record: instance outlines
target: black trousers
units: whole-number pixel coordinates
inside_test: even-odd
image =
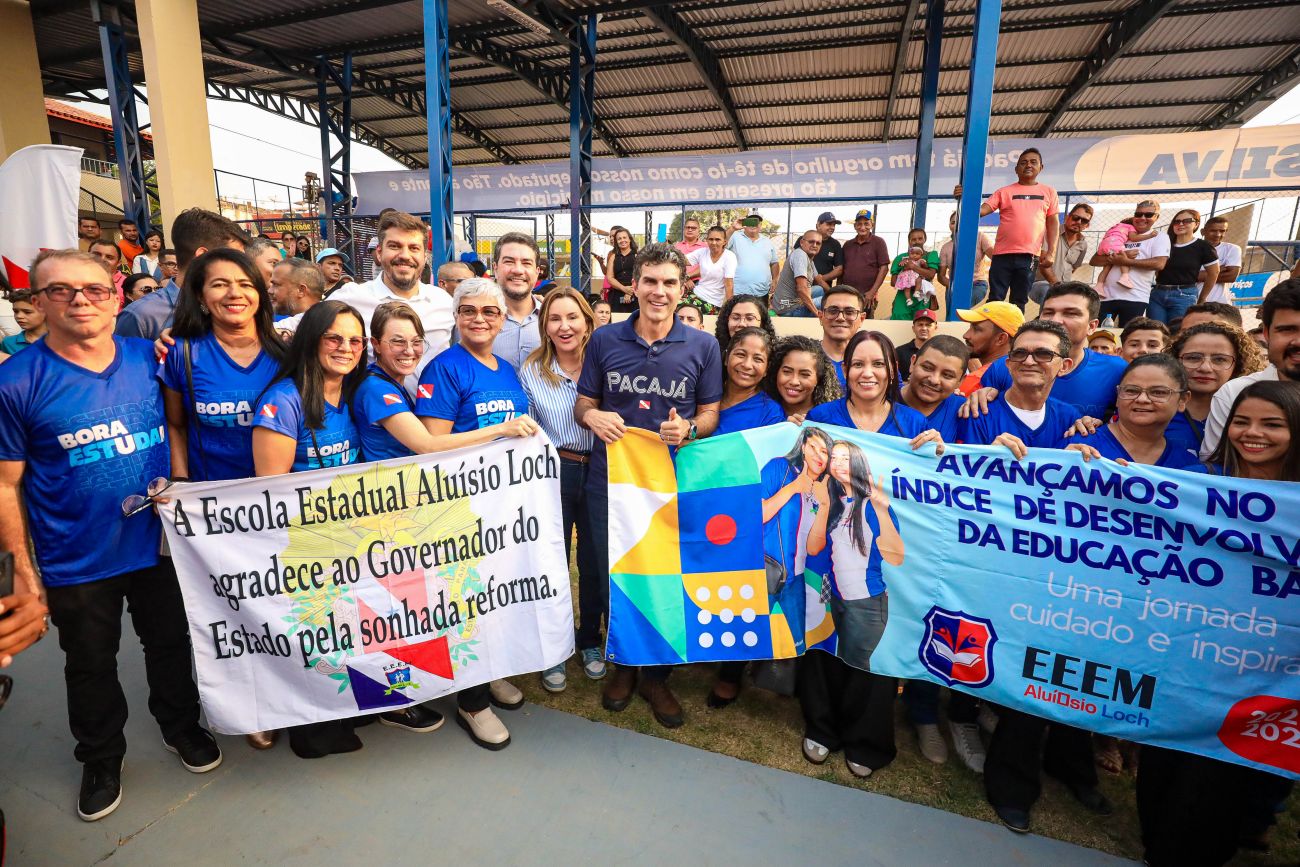
[[[1144,745],[1138,772],[1136,798],[1146,861],[1153,867],[1217,867],[1228,862],[1236,852],[1243,832],[1258,834],[1268,826],[1259,827],[1259,793],[1285,797],[1287,780],[1261,771],[1184,752]]]
[[[576,562],[578,573],[578,606],[579,622],[576,632],[576,648],[580,651],[601,646],[602,625],[608,616],[609,592],[607,537],[607,507],[598,530],[592,526],[586,480],[589,465],[561,457],[561,510],[567,563],[573,544],[572,539],[576,532]],[[597,538],[604,547],[597,550]]]
[[[1009,708],[998,708],[999,721],[988,748],[984,777],[987,797],[992,806],[1029,811],[1042,792],[1040,770],[1068,785],[1083,787],[1096,787],[1097,778],[1091,733]]]
[[[118,678],[117,655],[120,643],[123,602],[127,606],[134,629],[143,647],[149,692],[148,707],[168,742],[199,725],[199,696],[191,672],[191,648],[184,606],[171,558],[162,558],[156,566],[82,584],[47,588],[48,605],[66,661],[64,668],[70,729],[77,743],[73,754],[81,763],[120,758],[127,752],[124,730],[129,707]]]
[[[1103,320],[1108,316],[1115,316],[1116,324],[1121,328],[1126,325],[1132,320],[1146,315],[1147,307],[1147,302],[1124,300],[1103,300],[1100,307],[1100,316]]]
[[[832,751],[843,750],[847,759],[875,770],[886,767],[897,755],[894,733],[894,710],[897,693],[897,680],[852,667],[839,658],[820,650],[813,650],[800,657],[797,690],[805,722],[804,737],[820,743]]]

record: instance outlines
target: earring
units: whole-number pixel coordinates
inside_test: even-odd
[[[200,304],[200,308],[201,312],[205,315],[209,314],[209,311],[204,304]]]

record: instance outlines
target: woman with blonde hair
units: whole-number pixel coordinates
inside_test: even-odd
[[[578,603],[579,622],[575,645],[582,656],[584,674],[591,680],[601,680],[607,673],[601,650],[601,625],[609,607],[607,577],[598,573],[584,489],[594,434],[574,421],[573,411],[586,347],[596,325],[592,308],[581,293],[571,288],[560,288],[547,295],[539,313],[540,345],[527,357],[519,372],[534,418],[556,447],[561,464],[561,509],[567,561],[575,531],[577,536]],[[543,688],[557,694],[568,686],[564,662],[541,673]]]

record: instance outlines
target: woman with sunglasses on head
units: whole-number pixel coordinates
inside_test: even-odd
[[[1194,443],[1198,452],[1204,437],[1204,429],[1214,395],[1227,381],[1265,369],[1268,360],[1257,343],[1237,327],[1216,322],[1207,322],[1179,332],[1167,352],[1181,363],[1187,374],[1189,388],[1184,409],[1175,416],[1168,428],[1167,437]]]
[[[734,295],[731,299],[724,303],[716,316],[715,336],[718,340],[720,351],[724,353],[735,333],[745,327],[758,327],[764,330],[775,340],[776,333],[764,300],[756,296],[746,295]]]
[[[518,423],[519,435],[530,435],[540,428],[527,416],[530,401],[510,363],[492,353],[493,342],[502,329],[506,309],[504,292],[498,284],[487,278],[468,278],[459,284],[452,298],[459,342],[439,355],[421,372],[414,409],[431,435],[438,436],[476,431],[514,421]],[[505,709],[515,709],[523,704],[522,692],[504,680],[463,689],[457,694],[458,706],[457,722],[477,745],[494,751],[508,747],[511,734],[489,706],[494,703]]]
[[[271,304],[260,273],[241,251],[215,248],[191,262],[176,307],[172,329],[173,347],[162,360],[157,376],[162,385],[168,423],[173,479],[204,481],[247,478],[255,475],[253,452],[254,404],[276,375],[287,350],[273,327]],[[276,731],[249,734],[246,741],[257,750],[274,746]]]
[[[313,261],[313,257],[311,240],[309,236],[305,234],[297,237],[295,247],[295,256],[310,262]]]
[[[774,342],[765,383],[766,390],[781,406],[788,420],[801,424],[807,413],[815,406],[825,404],[842,396],[834,365],[819,342],[808,337],[796,335],[778,339]]]
[[[360,439],[349,409],[360,383],[364,380],[365,327],[361,316],[351,307],[339,301],[322,301],[306,312],[273,380],[256,401],[252,435],[252,453],[255,475],[261,477],[353,464],[360,460]],[[354,732],[355,721],[347,719],[292,727],[288,730],[290,747],[297,756],[306,759],[359,750],[363,745]],[[314,662],[318,667],[328,664],[321,658]],[[181,351],[179,345],[169,355]]]
[[[579,622],[574,643],[581,657],[584,675],[592,681],[604,679],[608,671],[602,652],[601,630],[608,613],[608,576],[599,573],[585,490],[594,434],[574,421],[574,409],[578,396],[577,387],[588,343],[595,328],[595,317],[585,298],[576,289],[555,289],[544,301],[539,316],[541,343],[525,360],[518,374],[538,424],[558,450],[561,474],[561,513],[567,563],[576,533]],[[563,692],[567,686],[565,662],[541,672],[542,685],[549,693]]]
[[[1182,209],[1175,214],[1168,229],[1170,252],[1165,266],[1156,273],[1146,313],[1147,318],[1169,324],[1181,319],[1189,307],[1205,299],[1216,283],[1220,267],[1217,250],[1210,243],[1197,235],[1200,223],[1200,213],[1193,209]],[[1204,293],[1200,291],[1202,273],[1204,273]]]
[[[785,421],[786,415],[781,406],[762,390],[768,369],[772,341],[766,331],[754,326],[737,331],[724,358],[724,388],[720,408],[720,420],[713,436],[759,428]],[[706,701],[710,708],[722,708],[734,702],[738,696],[746,662],[724,662],[719,664],[717,679]]]
[[[1136,797],[1146,864],[1158,867],[1193,864],[1211,867],[1230,862],[1240,846],[1267,850],[1267,835],[1275,819],[1274,810],[1289,796],[1293,782],[1262,770],[1163,747],[1144,745],[1137,780]],[[1243,389],[1230,410],[1223,437],[1209,459],[1212,472],[1229,477],[1254,480],[1265,491],[1271,482],[1298,483],[1300,474],[1300,384],[1262,380]]]

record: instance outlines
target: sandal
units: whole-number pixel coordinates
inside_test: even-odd
[[[1116,739],[1106,736],[1098,736],[1096,739],[1098,748],[1095,759],[1097,766],[1108,773],[1113,774],[1120,774],[1123,770],[1124,762]]]

